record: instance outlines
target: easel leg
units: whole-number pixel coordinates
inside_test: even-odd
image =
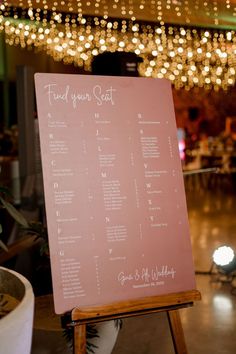
[[[173,342],[175,351],[176,354],[187,354],[187,350],[185,342],[184,334],[181,322],[180,316],[178,310],[169,310],[171,311],[167,311],[168,320],[171,332]]]
[[[76,354],[86,354],[86,325],[84,324],[82,325],[76,325],[74,328],[74,348],[73,353]]]

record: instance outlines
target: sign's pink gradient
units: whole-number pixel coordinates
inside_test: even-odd
[[[55,308],[56,313],[62,313],[76,307],[107,304],[117,301],[190,290],[195,289],[195,282],[182,171],[178,148],[176,127],[171,89],[171,84],[166,80],[139,78],[52,74],[36,74],[35,78],[46,207]]]

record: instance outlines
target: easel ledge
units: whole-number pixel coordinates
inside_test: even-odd
[[[79,324],[95,322],[100,322],[105,320],[135,316],[136,315],[141,315],[147,312],[149,313],[163,311],[168,307],[175,308],[179,308],[188,306],[192,306],[194,301],[198,301],[201,300],[201,295],[199,291],[195,290],[189,291],[156,296],[149,297],[132,300],[127,300],[104,305],[100,306],[77,308],[77,307],[72,310],[71,318],[73,322],[77,322]]]
[[[74,308],[71,313],[72,326],[74,326],[74,354],[82,354],[86,353],[86,324],[100,322],[120,318],[124,318],[166,311],[167,312],[168,320],[174,347],[176,354],[187,354],[187,349],[185,343],[184,335],[178,310],[182,308],[192,306],[193,302],[201,300],[201,295],[199,291],[195,290],[191,290],[189,291],[169,294],[143,298],[139,299],[123,301],[101,306]]]

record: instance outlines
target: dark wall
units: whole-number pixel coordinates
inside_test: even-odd
[[[200,129],[205,129],[207,134],[211,136],[218,136],[225,128],[226,117],[236,117],[236,88],[232,88],[227,91],[220,90],[217,92],[213,90],[205,90],[200,88],[196,88],[189,91],[183,90],[185,89],[177,90],[173,89],[173,94],[176,116],[177,124],[179,127],[192,129],[197,131]]]

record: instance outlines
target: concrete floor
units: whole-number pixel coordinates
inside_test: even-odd
[[[233,180],[223,176],[214,177],[210,176],[186,178],[186,193],[190,225],[190,229],[196,273],[197,289],[202,293],[202,300],[198,302],[191,308],[187,308],[180,311],[187,347],[190,354],[236,354],[236,295],[231,294],[232,284],[225,282],[217,282],[215,276],[208,274],[212,264],[211,258],[215,248],[223,244],[231,245],[236,251],[236,191]],[[123,320],[123,326],[119,333],[117,341],[113,350],[112,354],[174,354],[173,346],[168,325],[166,313],[157,314]],[[33,337],[32,354],[68,354],[73,353],[68,347],[60,331],[43,330],[35,327]]]

